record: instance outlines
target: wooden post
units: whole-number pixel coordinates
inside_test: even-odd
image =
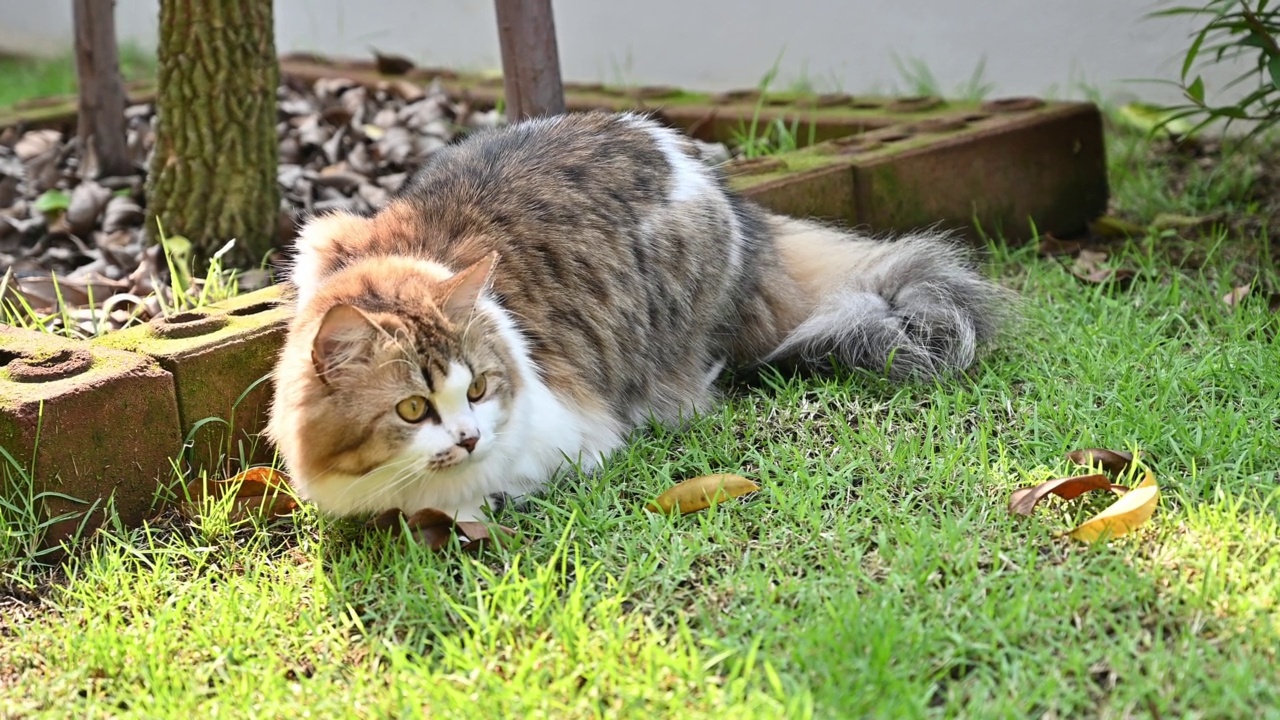
[[[83,161],[82,172],[93,175],[128,175],[137,172],[127,154],[124,115],[126,96],[119,68],[117,41],[114,23],[114,0],[73,0],[73,11],[79,104],[78,133]]]
[[[565,111],[564,98],[553,19],[551,0],[495,0],[503,69],[507,119],[514,122],[527,117],[559,114]]]

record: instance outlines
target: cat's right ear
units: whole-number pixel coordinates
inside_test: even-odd
[[[313,341],[311,357],[317,376],[327,385],[341,367],[360,355],[379,328],[363,311],[349,305],[336,305],[328,310],[322,320],[318,331]]]

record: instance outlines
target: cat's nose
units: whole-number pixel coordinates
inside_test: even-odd
[[[464,435],[458,440],[457,445],[465,449],[469,453],[473,452],[478,442],[479,438],[478,433],[473,435]]]

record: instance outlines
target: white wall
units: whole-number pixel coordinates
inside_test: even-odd
[[[568,80],[678,85],[718,90],[757,84],[782,52],[779,86],[805,78],[820,89],[854,92],[911,90],[894,59],[923,62],[945,91],[954,94],[985,60],[984,80],[993,84],[997,95],[1027,94],[1080,97],[1083,82],[1114,99],[1142,98],[1159,101],[1178,98],[1175,89],[1128,80],[1176,78],[1191,27],[1185,20],[1145,19],[1149,12],[1170,3],[1148,0],[634,0],[554,0],[563,73]],[[500,66],[492,0],[275,0],[278,49],[367,57],[370,48],[408,55],[422,62],[472,70],[493,69]],[[0,46],[47,52],[70,48],[70,1],[0,0]],[[117,0],[117,28],[123,40],[154,47],[158,0]]]

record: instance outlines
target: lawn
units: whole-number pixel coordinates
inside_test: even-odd
[[[1022,296],[1022,320],[965,378],[898,387],[863,372],[812,378],[771,371],[726,383],[725,407],[678,432],[657,429],[639,436],[596,477],[570,482],[496,519],[523,534],[522,544],[471,555],[430,550],[304,509],[291,517],[234,526],[216,508],[196,523],[168,514],[144,530],[101,532],[55,570],[0,556],[0,715],[173,717],[312,716],[614,717],[1121,717],[1280,717],[1280,319],[1261,290],[1230,308],[1221,296],[1256,274],[1273,291],[1277,280],[1252,175],[1231,156],[1213,167],[1154,157],[1141,137],[1121,132],[1110,137],[1117,209],[1133,220],[1224,212],[1223,226],[1114,242],[1108,263],[1140,270],[1128,290],[1081,283],[1061,260],[991,242],[989,272]],[[1092,547],[1059,536],[1106,501],[1049,502],[1031,519],[1014,519],[1006,508],[1013,489],[1074,471],[1062,455],[1081,446],[1139,450],[1155,470],[1163,492],[1154,519],[1133,534]],[[675,481],[710,472],[736,472],[759,481],[763,492],[682,518],[648,513],[644,504]]]
[[[52,59],[34,59],[15,57],[0,57],[0,110],[31,99],[75,94],[77,85],[74,59],[70,55]],[[122,76],[127,81],[147,79],[153,76],[155,71],[155,61],[153,55],[133,46],[124,46],[119,50]]]

